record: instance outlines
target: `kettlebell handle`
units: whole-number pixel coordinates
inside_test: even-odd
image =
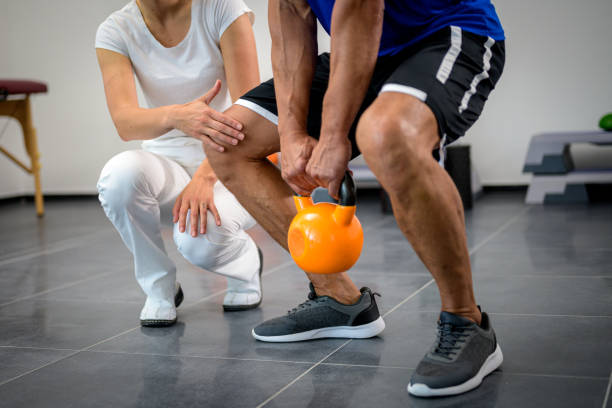
[[[339,191],[339,204],[343,206],[356,206],[356,187],[352,176],[350,172],[346,171],[341,185]]]
[[[339,200],[338,204],[347,207],[351,207],[356,205],[356,187],[353,179],[348,169],[345,174],[339,190]],[[314,205],[310,196],[301,196],[300,194],[294,193],[294,200],[298,211],[309,206]]]

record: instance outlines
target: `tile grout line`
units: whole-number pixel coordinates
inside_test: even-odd
[[[81,352],[81,350],[77,350],[68,355],[59,358],[43,365],[16,376],[8,379],[2,382],[0,382],[0,387],[1,387],[13,381],[18,379],[35,372],[46,367],[71,357]]]
[[[76,281],[75,281],[26,296],[14,299],[0,304],[0,308],[25,300],[31,299],[35,297],[71,287],[76,285],[103,277],[116,272],[116,270],[111,272],[106,272]],[[82,239],[101,234],[101,232],[90,234],[88,234],[78,239],[75,238],[70,240],[76,240],[78,242],[53,249],[40,251],[27,255],[15,258],[10,258],[6,260],[0,260],[0,266],[7,264],[29,259],[39,256],[63,251],[64,250],[75,248],[79,246]],[[292,261],[288,261],[261,274],[264,276],[276,272],[276,269],[285,267],[292,263]],[[364,231],[374,228],[388,221],[388,219],[383,219],[368,227]]]
[[[262,276],[267,276],[277,272],[282,269],[287,268],[285,267],[289,266],[294,263],[291,259],[290,261],[287,261],[267,271],[262,273]]]
[[[267,404],[291,386],[302,378],[328,358],[347,344],[351,342],[352,339],[349,339],[335,349],[297,377],[283,387],[275,393],[260,404],[255,407],[260,408]]]
[[[354,339],[349,339],[344,343],[325,357],[292,381],[256,407],[256,408],[260,408],[267,404],[311,371],[317,366],[322,364],[325,360],[351,342]],[[490,235],[470,250],[469,253],[471,255],[477,251],[496,236],[502,232],[529,210],[529,208],[525,208],[506,222]],[[434,279],[432,278],[422,286],[383,315],[385,317],[394,311],[413,297],[415,296],[434,282]],[[381,220],[372,227],[384,224],[388,220]]]
[[[612,279],[612,274],[608,275],[556,275],[534,274],[526,274],[516,275],[509,277],[502,274],[493,274],[485,272],[481,272],[474,276],[480,278],[493,278],[530,279],[582,279],[586,280],[593,279]],[[386,275],[389,276],[406,276],[406,272],[391,271],[387,270]],[[411,277],[426,276],[431,276],[431,273],[419,272],[413,272],[409,274]],[[361,266],[360,269],[365,267]]]
[[[585,280],[594,279],[612,279],[612,275],[548,275],[538,274],[524,274],[520,275],[515,275],[510,278],[523,279],[525,278],[530,279],[559,279],[557,280],[566,279],[581,279]],[[502,277],[507,278],[506,276],[497,274],[485,274],[478,274],[477,277],[481,277],[492,278]]]
[[[87,351],[94,347],[121,336],[137,329],[142,326],[139,325],[131,328],[107,338],[87,347],[82,348],[71,353],[34,369],[28,371],[17,376],[8,379],[0,383],[0,387],[1,387],[13,381],[56,363],[70,358],[82,352]],[[183,308],[183,310],[187,310],[203,302],[226,292],[228,288],[215,292],[202,298],[196,302]],[[293,263],[292,261],[288,261],[282,264],[281,264],[262,274],[262,276],[266,276],[276,272]]]
[[[560,314],[538,314],[516,313],[490,312],[487,312],[488,315],[494,315],[512,317],[525,317],[548,318],[564,318],[587,319],[593,318],[596,319],[611,319],[612,315],[582,315]],[[423,313],[439,313],[439,310],[409,310],[404,313],[418,314]]]
[[[429,286],[433,283],[434,283],[434,279],[432,278],[414,292],[404,299],[397,304],[392,308],[385,313],[383,314],[383,318],[387,316],[396,310],[411,299]]]
[[[25,376],[33,373],[58,362],[68,359],[99,344],[105,342],[132,331],[139,327],[138,326],[124,331],[111,337],[98,342],[90,346],[76,350],[74,352],[67,355],[59,358],[48,363],[6,380],[0,383],[0,387]]]
[[[30,350],[51,351],[81,351],[77,349],[61,348],[42,347],[30,346],[22,346],[4,345],[0,345],[0,349],[19,349]]]
[[[31,299],[35,297],[71,287],[76,285],[103,277],[118,272],[115,270],[110,272],[106,272],[76,281],[75,281],[49,289],[26,296],[14,299],[0,304],[0,308],[25,300]],[[276,268],[284,267],[291,263],[291,260],[284,263],[263,273],[262,276],[266,276],[267,274],[274,273]],[[78,245],[72,245],[60,248],[49,253],[60,252],[66,249],[70,249],[80,246]],[[42,251],[45,253],[39,253],[36,255],[29,256],[27,259],[46,254],[48,252]],[[87,235],[86,237],[100,234],[100,232]],[[23,259],[15,259],[8,263],[16,262]],[[3,261],[0,261],[0,266],[3,266]]]
[[[297,364],[308,365],[315,364],[315,362],[307,361],[276,360],[270,359],[245,358],[222,356],[208,356],[188,354],[168,354],[156,353],[136,352],[101,350],[85,350],[88,352],[93,353],[108,354],[129,355],[142,356],[161,357],[184,358],[194,359],[213,360],[247,361],[256,362],[282,363],[291,364]]]
[[[30,299],[42,295],[68,288],[86,282],[110,275],[125,270],[121,268],[110,272],[106,272],[76,281],[62,285],[43,291],[19,298],[14,299],[5,303],[0,304],[0,308],[21,301]],[[277,271],[275,269],[288,266],[293,261],[288,261],[275,267],[269,271],[262,273],[262,276],[266,276]],[[100,300],[99,303],[133,304],[142,303],[138,301],[108,301]],[[72,301],[75,302],[81,302],[85,300],[81,299],[49,299],[49,301],[68,302]],[[196,303],[185,306],[190,307]],[[221,294],[216,292],[214,293]]]
[[[495,231],[482,241],[477,244],[471,249],[469,251],[469,255],[472,255],[498,235],[529,211],[530,207],[527,207],[514,216],[508,220],[503,224]]]
[[[526,213],[530,208],[525,208],[517,214],[508,220],[492,233],[483,240],[475,245],[474,247],[469,250],[469,255],[471,256],[479,250],[485,245],[511,225]],[[390,314],[396,310],[419,293],[436,281],[432,278],[422,286],[388,311],[382,316],[385,317]]]
[[[112,340],[126,334],[138,329],[138,328],[142,326],[139,325],[128,329],[114,335],[110,337],[104,339],[97,342],[92,345],[85,347],[79,350],[79,352],[88,351],[92,349],[92,348],[104,343]]]
[[[29,295],[22,297],[13,299],[4,303],[0,303],[0,308],[22,301],[30,299],[81,284],[93,280],[95,280],[124,270],[121,268],[110,272],[105,272],[76,281],[62,285]],[[510,313],[499,313],[487,312],[491,315],[524,316],[545,317],[559,317],[582,318],[612,318],[612,316],[602,315],[582,315],[560,314],[532,314]],[[584,276],[580,275],[560,276],[530,275],[521,275],[516,278],[541,278],[545,279],[549,278],[558,279],[612,279],[612,276],[602,275]],[[98,300],[99,303],[126,304],[140,304],[140,301],[132,300],[120,300],[112,301]],[[59,299],[47,299],[48,301],[67,302],[84,302],[84,299],[69,299],[61,298]],[[427,273],[414,273],[410,276],[432,276]],[[478,275],[478,277],[497,277],[497,275]],[[281,266],[287,266],[293,262],[288,261]],[[261,275],[265,276],[269,273],[266,272]]]
[[[56,363],[70,358],[82,352],[87,351],[94,347],[116,338],[133,331],[139,328],[141,326],[136,326],[131,328],[107,338],[97,342],[92,345],[79,349],[74,352],[36,368],[26,372],[0,383],[0,387],[8,383],[35,372],[46,367]],[[206,300],[211,297],[216,296],[223,292],[219,291],[212,294],[201,299],[197,302],[189,306],[193,306],[201,302]]]
[[[62,285],[29,295],[14,299],[10,301],[0,304],[0,308],[16,303],[46,294],[50,293],[71,287],[86,282],[98,279],[115,273],[120,273],[117,271],[123,271],[123,268],[119,268],[119,269],[107,272],[105,272],[92,276],[75,281],[70,282]]]
[[[602,319],[608,319],[612,318],[612,315],[583,315],[561,314],[537,314],[515,313],[491,312],[487,313],[491,315],[496,315],[514,317],[536,317],[545,318],[543,317],[550,318],[566,318],[587,319],[591,318]]]
[[[275,398],[298,381],[332,355],[339,350],[352,341],[352,339],[349,339],[322,359],[316,363],[303,373],[287,384],[274,394],[268,398],[263,402],[256,407],[259,408],[264,406]],[[384,218],[371,225],[365,228],[364,227],[364,232],[378,227],[388,222],[390,218]]]
[[[514,372],[510,372],[502,370],[499,371],[505,375],[519,376],[538,377],[554,378],[567,379],[591,380],[598,381],[603,381],[607,380],[607,377],[585,376],[578,375],[556,374],[544,374],[536,373]]]
[[[609,378],[607,387],[603,402],[602,407],[603,408],[607,408],[607,404],[609,399],[612,386],[612,369]]]
[[[208,295],[189,305],[187,305],[181,310],[184,311],[189,310],[194,307],[206,301],[222,294],[226,292],[228,288],[220,290]],[[94,347],[116,338],[129,332],[137,329],[142,326],[138,325],[124,332],[120,333],[108,338],[79,351],[87,351]],[[279,265],[262,274],[262,276],[267,276],[276,272],[291,264],[293,261],[288,261],[284,263]]]
[[[302,378],[311,371],[318,366],[323,364],[324,361],[330,357],[335,353],[350,343],[354,339],[349,339],[322,359],[316,363],[304,372],[283,387],[278,391],[256,407],[256,408],[260,408],[264,406],[290,387],[296,382]],[[395,310],[395,308],[402,304],[414,295],[418,294],[422,290],[429,286],[433,282],[433,278],[424,285],[397,305],[391,311]],[[388,311],[383,317],[389,313]]]
[[[316,367],[322,364],[327,359],[335,353],[350,343],[354,339],[349,339],[341,345],[300,375],[282,388],[263,402],[255,408],[260,408],[267,404],[291,386],[300,379],[302,378]],[[426,287],[433,282],[433,278],[431,280],[408,297],[410,298],[415,295]],[[405,299],[402,303],[409,299]]]
[[[242,361],[269,363],[309,365],[313,365],[317,362],[305,361],[279,360],[267,359],[247,358],[220,356],[208,356],[188,354],[171,354],[121,351],[101,350],[90,350],[60,349],[40,347],[12,346],[0,346],[0,349],[4,348],[9,349],[27,349],[38,350],[61,351],[86,352],[104,354],[111,354],[141,356],[162,357],[196,359],[211,360],[219,360]],[[607,381],[609,377],[576,375],[515,372],[502,371],[506,375],[540,377],[555,378],[578,379],[586,380]],[[321,362],[320,366],[330,366],[372,368],[392,369],[403,370],[414,370],[414,367],[365,364],[337,363],[331,363]]]
[[[115,300],[102,298],[100,299],[96,299],[92,302],[98,304],[117,305],[142,305],[144,301],[138,300]],[[91,302],[92,301],[85,298],[74,298],[61,297],[57,298],[45,298],[44,301],[49,303],[53,302],[60,303],[70,303],[74,304]]]
[[[110,272],[106,272],[66,284],[30,295],[16,299],[0,304],[0,308],[15,303],[59,290],[65,289],[76,285],[103,277],[117,272],[117,270]],[[266,276],[267,274],[274,273],[276,268],[284,267],[291,263],[291,260],[284,263],[263,273],[262,276]],[[72,245],[60,248],[49,253],[61,252],[61,250],[70,249],[80,246],[78,245]],[[46,254],[48,253],[44,251],[38,253],[27,257],[31,258]],[[98,232],[97,233],[85,235],[85,237],[93,236],[102,233]],[[3,261],[0,261],[0,266],[3,266]],[[23,259],[14,259],[15,262]],[[12,263],[12,261],[7,263]]]
[[[2,266],[21,261],[32,259],[44,255],[48,255],[83,246],[83,240],[87,240],[96,236],[106,234],[112,231],[111,229],[105,229],[107,230],[98,231],[94,233],[85,234],[79,237],[62,240],[58,242],[50,244],[48,248],[34,251],[30,253],[26,252],[21,255],[14,255],[0,259],[0,266]]]

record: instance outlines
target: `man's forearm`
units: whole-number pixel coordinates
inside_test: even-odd
[[[331,26],[331,53],[329,86],[324,98],[323,106],[321,140],[330,137],[346,137],[364,98],[373,73],[377,58],[382,28],[384,5],[384,0],[337,0],[333,10]]]
[[[316,37],[316,20],[306,0],[270,0],[269,5],[269,22],[272,41],[272,63],[279,118],[279,132],[282,136],[297,131],[305,131],[309,104],[309,96],[316,63],[317,46]]]

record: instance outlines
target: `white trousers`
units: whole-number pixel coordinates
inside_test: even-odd
[[[97,185],[102,206],[134,258],[136,279],[150,301],[173,304],[176,275],[176,268],[165,249],[161,234],[160,208],[171,207],[177,197],[191,179],[190,171],[169,158],[143,150],[124,151],[115,156],[104,166]],[[211,212],[207,217],[207,233],[194,238],[189,233],[189,224],[185,233],[179,233],[178,224],[174,225],[174,240],[180,253],[194,265],[239,281],[251,281],[258,272],[259,259],[256,245],[245,230],[254,226],[256,222],[231,193],[218,181],[214,187],[214,200],[221,219],[221,226],[217,226]]]

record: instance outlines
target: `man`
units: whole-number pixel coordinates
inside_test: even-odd
[[[272,62],[275,77],[246,94],[226,113],[244,125],[245,140],[221,153],[206,148],[209,160],[219,178],[266,230],[285,248],[288,228],[295,211],[291,197],[294,191],[305,196],[318,186],[326,187],[335,198],[350,158],[360,153],[389,195],[399,227],[435,279],[441,295],[442,306],[435,343],[418,366],[407,388],[415,396],[454,395],[474,388],[504,359],[487,315],[481,312],[474,299],[461,200],[451,180],[431,154],[461,136],[477,119],[491,90],[499,79],[504,65],[504,32],[490,0],[459,1],[455,0],[274,0],[269,2],[269,21],[272,37]],[[309,299],[282,317],[266,321],[253,330],[254,337],[263,341],[293,341],[325,337],[365,338],[376,335],[385,327],[370,289],[358,290],[346,273],[331,275],[308,275],[311,282]],[[331,54],[317,56],[316,17],[331,36]],[[264,157],[280,149],[282,153],[282,176]]]

